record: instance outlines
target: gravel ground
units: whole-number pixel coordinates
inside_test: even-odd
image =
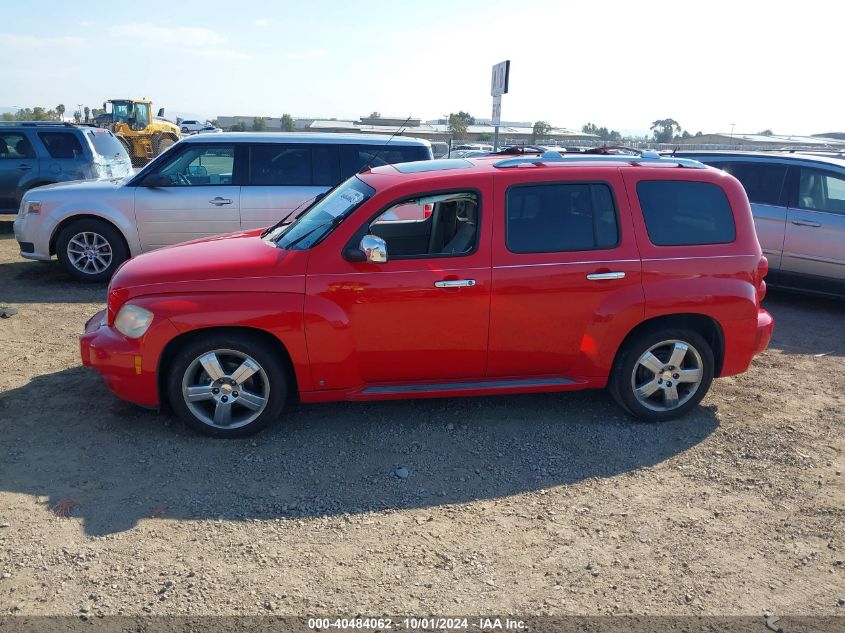
[[[773,344],[744,376],[718,380],[700,408],[683,420],[659,425],[638,424],[623,416],[603,392],[385,403],[300,406],[270,430],[248,440],[220,441],[198,436],[174,419],[125,404],[111,396],[94,371],[81,368],[76,340],[86,319],[105,302],[105,287],[75,284],[54,264],[20,260],[9,222],[0,221],[0,305],[14,305],[20,313],[0,323],[0,614],[440,614],[721,614],[842,615],[845,611],[845,439],[845,303],[771,292],[765,303],[777,322]]]

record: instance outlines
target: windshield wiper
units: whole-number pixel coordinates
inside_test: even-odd
[[[285,246],[280,247],[288,250],[308,237],[319,230],[325,228],[325,232],[324,235],[329,233],[333,227],[340,223],[346,216],[342,214],[333,218],[328,225],[319,225],[295,239]]]
[[[261,235],[262,238],[266,236],[278,228],[282,226],[290,219],[294,220],[307,211],[315,204],[321,200],[329,192],[324,192],[313,197],[303,202],[295,208],[274,225],[266,229]],[[308,206],[303,209],[301,208],[307,204]]]

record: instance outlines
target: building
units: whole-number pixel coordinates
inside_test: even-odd
[[[712,146],[722,146],[726,148],[794,149],[805,148],[835,148],[845,146],[845,140],[818,136],[798,136],[778,135],[714,133],[674,140],[671,144],[685,146],[708,146],[712,149],[717,149]]]
[[[294,118],[294,131],[340,133],[354,133],[392,135],[398,134],[426,139],[430,141],[445,141],[454,140],[445,119],[426,121],[412,117],[372,117],[366,116],[357,120],[308,118]],[[565,144],[575,142],[599,143],[599,136],[566,128],[554,127],[541,139],[534,139],[533,124],[526,122],[503,122],[499,129],[499,139],[501,144],[523,144],[541,141],[545,144]],[[491,121],[478,119],[475,124],[468,126],[466,137],[460,140],[471,142],[491,142],[495,131]],[[242,122],[248,130],[252,128],[255,116],[217,116],[218,125],[226,130]],[[281,131],[281,118],[264,117],[266,131]]]

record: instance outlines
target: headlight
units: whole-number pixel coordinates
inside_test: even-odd
[[[153,320],[153,313],[136,305],[126,304],[120,309],[113,325],[120,333],[129,338],[138,338],[144,335]]]
[[[25,206],[24,214],[40,214],[42,205],[40,201],[33,201],[29,200],[31,201],[26,201]]]

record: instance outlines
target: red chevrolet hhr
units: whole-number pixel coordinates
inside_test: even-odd
[[[768,266],[758,243],[746,194],[734,177],[691,160],[641,156],[563,156],[552,153],[534,156],[439,160],[378,167],[356,175],[323,196],[291,223],[193,242],[148,253],[127,262],[111,280],[107,309],[89,320],[81,340],[82,363],[96,367],[116,395],[148,408],[168,404],[194,428],[213,435],[231,437],[253,433],[278,418],[289,398],[307,402],[526,393],[608,387],[615,400],[636,418],[658,422],[681,415],[698,405],[715,377],[741,373],[769,343],[774,321],[760,306]]]

